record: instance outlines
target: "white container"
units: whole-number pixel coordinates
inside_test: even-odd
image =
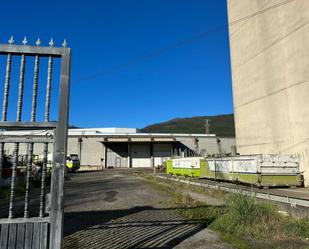
[[[187,158],[180,158],[174,159],[172,160],[172,164],[173,168],[178,168],[191,169],[199,169],[200,167],[200,160],[205,159],[202,157],[189,157]]]
[[[231,157],[223,158],[207,159],[209,166],[210,170],[212,171],[224,173],[253,173],[265,175],[294,175],[300,173],[299,168],[299,163],[297,157],[293,155],[281,155],[263,154],[258,155],[254,155]]]

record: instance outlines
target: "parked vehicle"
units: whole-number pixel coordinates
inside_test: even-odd
[[[43,160],[44,160],[43,155],[34,155],[33,158],[32,175],[32,179],[35,181],[40,181],[41,179],[42,172]],[[66,168],[68,172],[73,172],[77,171],[80,167],[80,161],[77,154],[71,154],[66,156]],[[47,160],[46,177],[50,177],[51,176],[52,166],[52,154],[48,154],[47,156]]]
[[[303,186],[303,180],[302,175],[299,169],[299,163],[296,157],[291,155],[253,155],[249,156],[243,156],[220,158],[208,158],[198,157],[171,159],[166,161],[167,174],[200,178],[205,178],[222,181],[230,181],[253,185],[260,187],[281,186]]]
[[[69,172],[74,172],[80,169],[80,162],[79,158],[77,154],[71,154],[66,157],[66,166]]]
[[[66,156],[66,167],[69,172],[74,172],[78,170],[79,170],[80,166],[80,162],[79,158],[77,154],[70,154]],[[53,162],[52,154],[48,154],[47,157],[47,168],[52,168],[52,160]],[[41,162],[43,161],[43,155],[39,155],[39,157],[38,161]]]

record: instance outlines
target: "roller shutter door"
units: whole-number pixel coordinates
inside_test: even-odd
[[[150,144],[146,143],[132,143],[131,145],[131,149],[132,167],[134,168],[147,167],[151,167],[150,150]]]

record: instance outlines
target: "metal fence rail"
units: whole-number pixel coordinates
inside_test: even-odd
[[[63,189],[67,136],[69,100],[70,56],[70,52],[65,40],[62,47],[55,47],[52,38],[47,46],[42,48],[40,39],[37,40],[35,46],[29,46],[26,38],[22,41],[22,45],[15,45],[12,36],[6,45],[0,45],[0,55],[7,56],[3,91],[2,118],[0,124],[0,129],[5,131],[10,130],[51,130],[44,136],[29,135],[24,136],[0,134],[0,189],[4,182],[3,172],[6,161],[5,148],[8,143],[13,144],[13,153],[12,166],[6,169],[11,173],[9,192],[8,209],[7,218],[0,218],[0,248],[6,249],[17,248],[51,248],[60,249],[62,241],[63,199]],[[61,62],[60,75],[60,88],[58,120],[50,123],[50,115],[53,67],[54,58],[59,58]],[[22,144],[27,144],[26,167],[24,181],[24,191],[23,212],[17,209],[16,196],[19,165],[19,151]],[[38,205],[35,210],[31,201],[32,183],[32,175],[34,152],[38,144],[42,144],[40,153],[42,157],[42,165],[40,169],[40,181]],[[31,103],[30,120],[21,120],[24,115],[23,110],[26,65],[29,57],[34,58]],[[38,108],[38,100],[40,80],[41,58],[48,58],[45,86],[44,122],[37,122]],[[46,212],[47,187],[46,179],[49,148],[49,144],[53,144],[53,163],[51,179],[51,200],[50,213]],[[15,89],[11,87],[11,78],[13,57],[20,58],[17,93],[13,92]],[[8,120],[8,112],[12,105],[9,100],[10,95],[17,96],[16,120]],[[37,213],[33,213],[37,209]]]
[[[242,194],[250,196],[254,196],[257,198],[291,205],[293,207],[299,206],[309,208],[309,200],[298,198],[282,195],[267,193],[263,193],[256,191],[250,190],[246,190],[237,188],[237,186],[233,187],[224,186],[219,184],[220,183],[212,183],[214,184],[205,183],[189,180],[162,175],[156,175],[157,178],[177,182],[210,189],[218,190],[231,193],[238,193],[241,191]]]

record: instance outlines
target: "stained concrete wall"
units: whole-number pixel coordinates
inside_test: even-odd
[[[220,154],[219,150],[218,137],[197,137],[198,141],[198,145],[197,150],[199,151],[196,151],[195,137],[185,137],[177,136],[176,139],[183,144],[192,150],[198,152],[198,153],[207,156],[207,155],[211,155]],[[222,154],[226,154],[231,153],[231,147],[236,145],[235,144],[235,138],[223,137],[225,138],[219,138],[221,145],[220,144]]]
[[[300,166],[304,173],[306,184],[309,185],[309,50],[309,0],[286,1],[280,0],[228,0],[228,11],[232,73],[237,151],[242,154],[270,153],[297,154],[300,159]]]
[[[103,162],[103,161],[100,160],[104,158],[105,149],[101,142],[102,138],[94,136],[82,136],[82,141],[79,141],[80,137],[71,136],[68,140],[68,154],[78,154],[81,161],[81,165],[89,165],[102,166]]]

